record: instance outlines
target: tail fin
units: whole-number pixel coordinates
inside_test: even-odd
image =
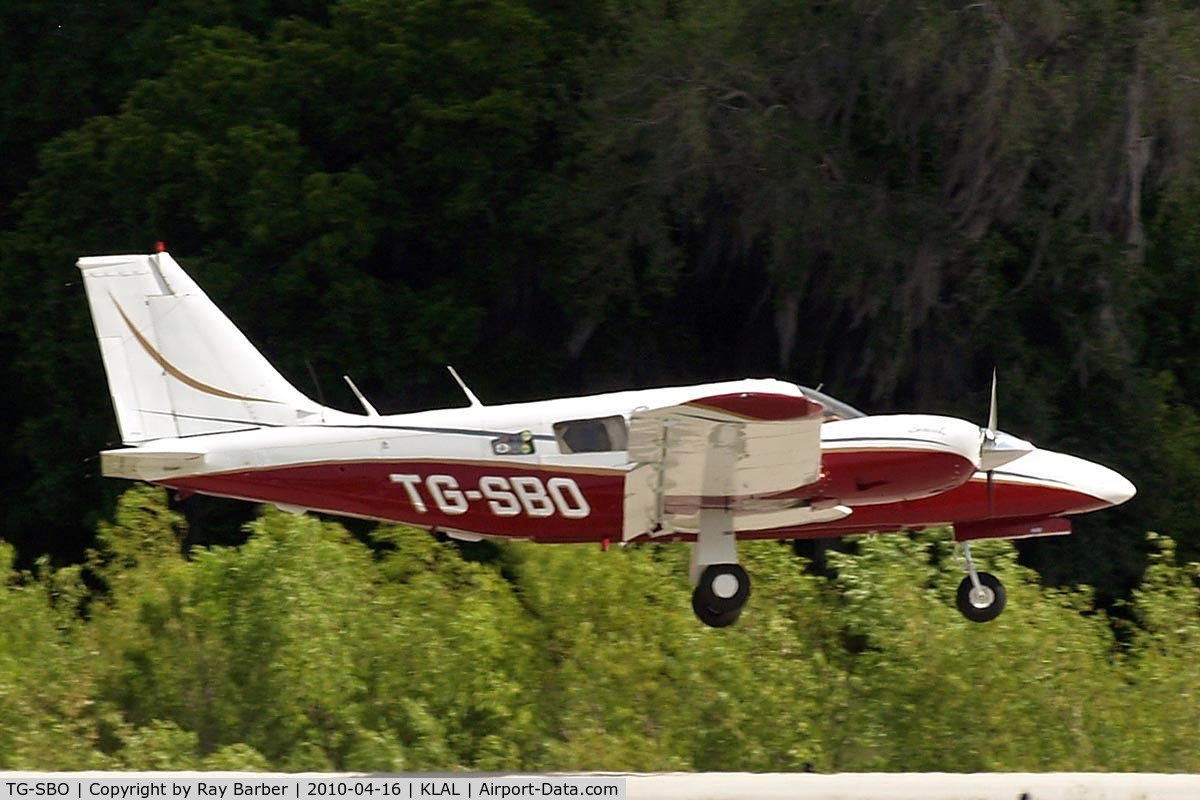
[[[82,257],[77,264],[82,274],[123,442],[132,446],[156,439],[239,430],[256,427],[295,424],[323,410],[288,383],[170,256],[164,252],[153,255]]]

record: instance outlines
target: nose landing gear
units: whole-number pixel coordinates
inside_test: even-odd
[[[1006,605],[1006,591],[999,579],[987,572],[977,572],[970,551],[970,544],[964,541],[962,545],[968,574],[959,585],[956,596],[956,603],[959,610],[968,620],[980,623],[991,621],[998,617]]]

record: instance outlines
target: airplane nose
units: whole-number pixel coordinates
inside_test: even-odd
[[[1097,496],[1113,505],[1119,505],[1131,499],[1136,493],[1136,488],[1133,483],[1116,471],[1105,467],[1101,467],[1105,474],[1097,487],[1099,491]]]
[[[1120,473],[1099,464],[1072,457],[1073,474],[1070,479],[1079,489],[1111,506],[1119,505],[1131,499],[1136,493],[1136,487]]]
[[[1053,512],[1072,514],[1098,510],[1125,503],[1136,494],[1136,487],[1121,474],[1100,464],[1075,456],[1048,450],[1036,449],[997,471],[997,476],[1019,483],[1030,482],[1048,489],[1062,489],[1068,491],[1067,507]]]

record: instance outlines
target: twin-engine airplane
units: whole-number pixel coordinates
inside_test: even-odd
[[[1041,449],[996,429],[994,384],[990,419],[986,428],[951,417],[912,414],[867,416],[825,395],[778,380],[744,380],[486,407],[462,384],[469,407],[381,416],[350,382],[366,413],[351,414],[318,405],[289,384],[167,253],[80,258],[81,269],[124,445],[102,453],[102,474],[157,483],[176,490],[271,503],[290,511],[316,511],[413,525],[457,538],[516,537],[545,542],[693,541],[690,574],[695,614],[708,626],[723,627],[737,620],[750,594],[750,581],[737,556],[737,539],[824,537],[862,531],[891,531],[950,524],[966,555],[966,573],[956,600],[965,617],[980,622],[994,619],[1005,607],[1005,589],[995,577],[974,568],[971,540],[1067,534],[1071,515],[1122,504],[1136,493],[1133,485],[1116,472],[1080,458]]]

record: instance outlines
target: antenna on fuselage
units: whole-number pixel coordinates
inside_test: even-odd
[[[379,417],[380,415],[370,402],[368,401],[348,375],[343,375],[343,379],[347,382],[351,390],[363,407],[365,412],[368,417]]]
[[[317,396],[318,404],[321,410],[321,422],[325,423],[325,412],[326,406],[321,384],[309,358],[306,355],[304,362],[314,385]]]
[[[447,365],[447,369],[468,398],[472,407],[483,407],[482,403],[476,395],[472,392],[459,375],[453,366]]]

